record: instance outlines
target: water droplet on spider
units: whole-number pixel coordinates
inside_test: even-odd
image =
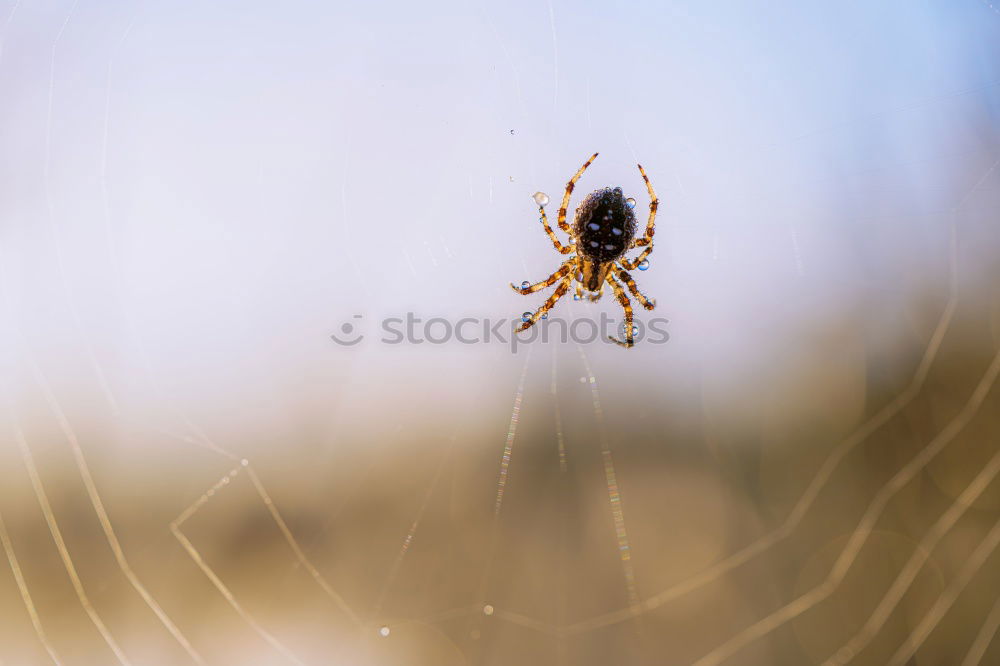
[[[644,260],[638,264],[638,268],[640,271],[644,271],[648,270],[649,266],[650,265],[648,260]]]
[[[623,337],[626,337],[627,329],[624,321],[620,326],[620,330]],[[634,337],[638,334],[639,330],[637,325],[633,324],[632,327],[632,336]]]
[[[524,312],[521,317],[523,323],[524,322],[528,322],[531,318],[532,313],[530,312]]]
[[[533,198],[535,202],[538,206],[543,207],[549,203],[549,199],[548,195],[543,192],[539,192],[534,193]]]
[[[573,296],[573,300],[578,301],[582,299],[582,294],[576,293]]]
[[[521,288],[524,289],[528,288],[530,286],[530,282],[526,280],[521,283]]]
[[[626,199],[625,203],[628,208],[633,209],[636,205],[636,201],[634,198],[630,197]]]
[[[545,313],[541,315],[541,319],[544,320],[546,320],[548,317],[548,313]]]

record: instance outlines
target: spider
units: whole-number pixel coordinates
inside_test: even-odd
[[[530,284],[526,281],[519,287],[511,283],[511,289],[525,296],[557,283],[557,287],[548,299],[518,327],[517,332],[525,331],[546,315],[557,301],[569,291],[575,279],[575,300],[582,300],[587,289],[586,298],[592,302],[601,298],[605,284],[610,285],[625,314],[625,342],[610,336],[610,341],[627,348],[633,347],[635,331],[631,303],[623,288],[622,282],[646,310],[655,308],[655,299],[649,299],[640,292],[628,271],[637,268],[644,271],[648,266],[646,259],[651,253],[658,199],[642,166],[637,164],[650,196],[649,215],[644,236],[636,239],[635,200],[624,196],[621,187],[599,189],[589,194],[577,208],[572,228],[566,221],[567,206],[577,181],[599,154],[595,153],[587,160],[566,185],[557,221],[559,227],[570,236],[570,243],[562,245],[549,224],[544,207],[550,199],[540,191],[533,197],[539,206],[540,220],[555,249],[562,255],[572,254],[554,273],[541,282]],[[631,262],[624,257],[626,250],[638,247],[646,248]]]

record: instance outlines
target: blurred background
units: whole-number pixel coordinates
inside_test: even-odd
[[[1000,409],[1000,217],[1000,9],[986,0],[887,0],[883,2],[387,3],[3,0],[0,28],[0,664],[467,665],[533,664],[950,665],[1000,664]],[[622,186],[644,224],[649,201],[635,164],[643,163],[661,200],[649,270],[633,274],[658,307],[636,319],[665,318],[669,341],[623,349],[599,341],[510,341],[509,325],[547,295],[517,296],[507,283],[545,279],[562,261],[539,226],[532,193],[547,192],[553,218],[567,180],[593,151],[602,153],[578,184],[570,209],[597,187]],[[385,343],[381,321],[405,316],[502,322],[503,340]],[[547,324],[621,317],[613,297],[595,304],[562,299]]]

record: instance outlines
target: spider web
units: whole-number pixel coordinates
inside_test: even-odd
[[[277,529],[288,556],[330,603],[331,614],[361,634],[390,640],[407,625],[449,626],[459,620],[478,637],[500,622],[548,636],[557,646],[560,663],[568,663],[570,640],[625,623],[631,623],[707,587],[755,560],[767,557],[806,524],[813,506],[849,454],[860,447],[879,446],[880,433],[921,396],[954,324],[961,299],[959,268],[960,221],[967,204],[997,175],[999,162],[993,162],[964,192],[950,211],[947,256],[947,295],[910,382],[830,450],[780,524],[699,571],[661,590],[645,589],[633,563],[636,548],[626,479],[616,464],[616,448],[607,412],[623,409],[601,392],[597,369],[584,346],[576,346],[571,373],[585,387],[607,511],[607,540],[614,545],[624,605],[583,619],[570,620],[564,603],[553,623],[492,601],[499,575],[495,564],[507,532],[502,521],[520,451],[519,431],[533,406],[528,379],[539,370],[538,349],[527,350],[514,387],[506,434],[497,433],[498,453],[488,546],[469,603],[414,617],[396,617],[385,611],[422,531],[455,455],[455,440],[447,443],[421,488],[368,613],[356,609],[312,557],[263,481],[269,471],[259,470],[251,458],[219,443],[179,407],[169,406],[174,422],[168,429],[149,429],[217,458],[224,473],[165,525],[180,548],[240,620],[283,663],[331,663],[340,653],[307,659],[243,599],[244,594],[227,584],[227,565],[214,564],[185,529],[194,518],[209,513],[223,494],[244,483]],[[743,626],[726,627],[727,638],[705,649],[695,664],[739,663],[742,651],[795,620],[836,593],[895,496],[907,486],[976,419],[1000,375],[1000,351],[987,364],[959,410],[883,482],[864,497],[865,507],[824,582]],[[56,425],[117,568],[134,592],[192,663],[212,662],[147,586],[156,573],[137,573],[92,473],[86,448],[46,371],[31,352],[32,342],[20,339],[18,369],[45,404],[50,422]],[[941,541],[1000,474],[1000,453],[994,453],[920,536],[913,550],[864,623],[825,663],[849,663],[880,633]],[[74,276],[64,260],[66,249],[55,204],[51,172],[58,58],[63,40],[80,6],[74,1],[60,20],[51,48],[43,160],[42,190],[61,294],[96,387],[114,418],[125,419],[115,385],[90,342],[74,291]],[[121,665],[143,661],[130,655],[120,626],[106,620],[92,598],[94,586],[81,575],[80,556],[72,553],[51,500],[51,486],[42,477],[32,443],[19,422],[26,417],[14,399],[7,402],[9,435],[79,604],[112,655]],[[966,561],[899,645],[890,663],[907,664],[989,561],[1000,542],[999,522],[983,534]],[[38,643],[53,663],[76,663],[65,657],[74,652],[65,636],[55,642],[23,566],[29,547],[19,545],[0,514],[0,538],[17,592]],[[134,27],[130,20],[107,61],[99,179],[105,231],[113,270],[119,270],[108,173],[115,64]],[[549,376],[550,414],[559,475],[564,476],[583,453],[566,430],[559,401],[575,400],[559,392],[566,362],[553,347]],[[1000,603],[979,618],[962,666],[982,663],[1000,625]],[[803,277],[810,269],[796,227],[789,223],[787,250],[782,253],[796,276]],[[424,263],[436,265],[437,242],[416,249],[401,247],[408,269],[416,277]],[[558,83],[557,12],[550,2],[548,15],[552,36],[553,73]],[[993,83],[979,88],[962,88],[916,104],[927,105],[992,88]],[[719,260],[724,231],[711,231],[711,259]],[[345,162],[341,200],[346,226],[349,171]],[[3,26],[4,34],[13,26],[21,5],[15,2]],[[17,312],[12,291],[4,280],[6,312]],[[513,69],[521,106],[520,76],[506,47],[501,47]],[[363,285],[363,269],[351,256],[351,271]],[[562,558],[569,557],[568,534],[559,537]],[[441,238],[440,256],[454,256]],[[571,304],[568,309],[585,315],[583,304]],[[559,106],[559,87],[553,86],[553,106]],[[902,109],[894,108],[880,113],[892,117]],[[10,248],[2,252],[8,265]]]

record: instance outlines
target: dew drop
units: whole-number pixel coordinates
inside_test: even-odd
[[[541,315],[541,319],[544,320],[546,320],[548,317],[548,313],[545,313]]]
[[[578,301],[582,299],[582,295],[577,293],[576,292],[573,296],[574,301]]]
[[[639,263],[638,268],[639,270],[644,271],[648,270],[649,266],[649,261],[647,260],[643,260],[643,261]]]
[[[523,312],[522,317],[521,316],[522,322],[528,322],[531,318],[531,312]]]
[[[521,283],[521,287],[522,289],[526,289],[530,286],[530,282],[526,280]]]
[[[549,203],[549,199],[548,195],[543,192],[539,192],[534,193],[533,198],[535,202],[538,206],[543,207]]]
[[[631,209],[635,208],[636,202],[635,198],[630,197],[628,198],[627,198],[625,202],[627,207]]]

